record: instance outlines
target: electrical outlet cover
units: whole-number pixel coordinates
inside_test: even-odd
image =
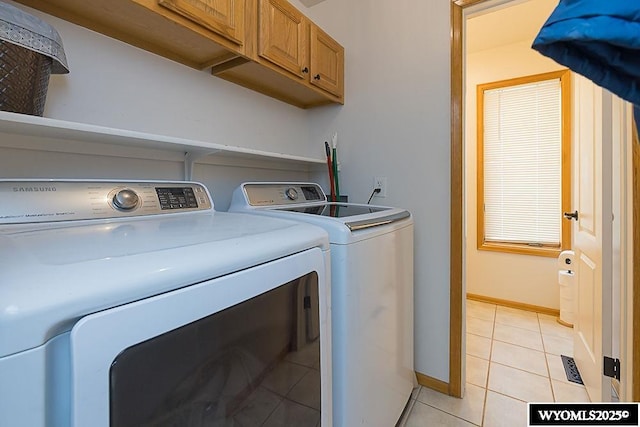
[[[375,189],[379,187],[381,191],[379,193],[375,194],[375,197],[386,197],[387,195],[387,178],[385,177],[374,177],[373,188]]]

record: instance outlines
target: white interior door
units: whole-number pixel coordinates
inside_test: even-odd
[[[589,395],[592,401],[609,401],[611,397],[610,378],[603,376],[603,356],[611,356],[612,306],[612,173],[612,123],[621,123],[612,119],[612,95],[581,76],[574,75],[574,173],[573,190],[574,208],[577,212],[577,218],[573,226],[574,248],[576,255],[576,317],[574,325],[574,357]]]

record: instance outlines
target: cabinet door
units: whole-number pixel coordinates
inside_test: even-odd
[[[238,45],[243,45],[244,41],[244,10],[245,0],[158,0],[158,4],[165,7],[206,28],[224,37]]]
[[[309,71],[307,55],[308,49],[308,22],[304,15],[292,6],[285,0],[260,0],[259,7],[259,55],[264,58],[301,78],[306,78]]]
[[[344,87],[344,48],[327,34],[314,24],[311,24],[310,37],[311,37],[310,50],[310,61],[311,83],[316,86],[325,90],[339,97],[343,97]]]

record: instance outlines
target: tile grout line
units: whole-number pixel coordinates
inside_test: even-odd
[[[544,355],[547,377],[550,383],[553,399],[556,400],[555,393],[551,381],[550,364],[547,355],[557,356],[546,351],[546,347],[543,336],[540,315],[536,312],[536,317],[538,328],[543,347],[543,351],[508,342],[495,339],[495,330],[497,322],[497,306],[494,305],[493,310],[494,312],[492,324],[491,337],[475,334],[468,332],[467,333],[478,337],[490,340],[490,347],[488,359],[487,376],[484,385],[485,394],[483,404],[481,426],[485,423],[486,412],[487,408],[488,392],[491,391],[494,393],[526,404],[527,402],[519,398],[500,392],[490,390],[488,386],[490,377],[493,352],[493,346],[494,342],[501,342],[519,347],[527,350],[540,352]],[[418,394],[412,401],[410,407],[404,422],[406,424],[417,402],[430,407],[438,411],[453,417],[473,424],[464,418],[446,411],[430,404],[418,400]],[[497,364],[528,373],[544,377],[544,375],[537,374],[526,370],[495,362]],[[482,320],[488,320],[483,318],[474,316],[467,316]],[[531,331],[531,329],[515,327],[516,328]],[[481,360],[483,357],[473,356]],[[560,334],[557,338],[564,338]]]
[[[527,350],[531,351],[535,351],[541,353],[545,353],[545,351],[543,351],[529,347],[519,344],[511,342],[510,342],[497,339],[494,340],[500,343],[507,344],[517,347]]]
[[[493,363],[530,374],[540,376],[538,377],[546,378],[549,382],[554,400],[555,402],[555,398],[553,394],[553,388],[550,381],[551,381],[545,349],[538,315],[536,312],[536,322],[538,326],[538,333],[543,346],[543,351],[537,350],[517,344],[511,343],[504,341],[496,340],[492,335],[489,367],[490,372],[492,362]],[[547,372],[547,375],[541,375],[537,373],[528,371],[527,370],[493,361],[491,357],[493,353],[493,347],[494,341],[501,342],[523,348],[529,351],[536,351],[542,354],[545,359],[545,364]],[[502,393],[497,393],[504,396],[521,401],[523,400],[518,398],[517,397]],[[536,332],[525,328],[519,328],[516,326],[512,326],[515,328]],[[487,381],[487,396],[489,390]],[[495,329],[495,322],[494,323],[494,331]],[[497,318],[497,312],[496,314],[496,320]]]
[[[492,363],[518,371],[533,375],[544,378],[551,378],[547,375],[543,375],[520,368],[504,364],[505,363],[496,362],[492,362]]]
[[[437,407],[429,403],[419,402],[417,402],[443,413],[447,415],[458,419],[464,421],[464,422],[475,426],[482,427],[482,424],[480,425],[474,423],[458,415],[453,414],[447,411]]]
[[[514,369],[547,378],[550,388],[553,402],[558,402],[558,397],[553,382],[551,374],[551,369],[552,359],[560,356],[555,352],[549,352],[552,350],[546,348],[550,345],[545,341],[544,337],[548,335],[549,337],[554,339],[572,341],[565,334],[550,329],[546,335],[542,327],[546,325],[545,320],[540,313],[535,313],[536,317],[537,331],[509,324],[503,323],[497,321],[497,306],[494,305],[493,311],[494,311],[488,364],[486,386],[485,405],[483,409],[483,423],[486,410],[486,405],[488,392],[491,391],[488,387],[491,368],[491,364],[494,363]],[[520,368],[492,361],[494,342],[499,342],[519,347],[528,351],[535,351],[541,353],[545,359],[546,375],[528,371]],[[498,324],[532,332],[538,332],[542,345],[542,350],[528,347],[520,344],[495,339],[495,331]],[[522,401],[521,399],[499,392],[493,392],[516,400]],[[487,321],[488,319],[471,315],[474,318]],[[558,380],[564,383],[575,387],[575,385],[566,381]],[[471,334],[478,337],[487,338],[486,336],[470,333]],[[474,356],[480,359],[483,357]]]
[[[485,421],[487,403],[489,388],[488,389],[489,380],[491,369],[491,359],[493,350],[493,346],[495,330],[496,319],[497,311],[497,306],[494,306],[493,315],[493,322],[492,327],[490,349],[489,354],[489,358],[487,370],[487,376],[485,382],[485,392],[482,411],[481,424],[479,425],[483,426]]]
[[[553,402],[557,402],[556,394],[554,389],[549,366],[549,361],[547,357],[547,351],[545,342],[544,337],[542,333],[542,328],[540,324],[540,320],[538,315],[538,321],[540,329],[541,341],[542,341],[543,349],[545,360],[545,364],[547,368],[547,371],[550,389],[551,389],[551,393],[553,400]]]

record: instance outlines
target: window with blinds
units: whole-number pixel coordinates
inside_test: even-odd
[[[570,227],[562,221],[562,211],[570,204],[569,165],[569,110],[569,76],[568,72],[564,71],[482,85],[478,86],[478,239],[480,249],[504,250],[553,256],[563,247],[563,242],[568,244]]]

